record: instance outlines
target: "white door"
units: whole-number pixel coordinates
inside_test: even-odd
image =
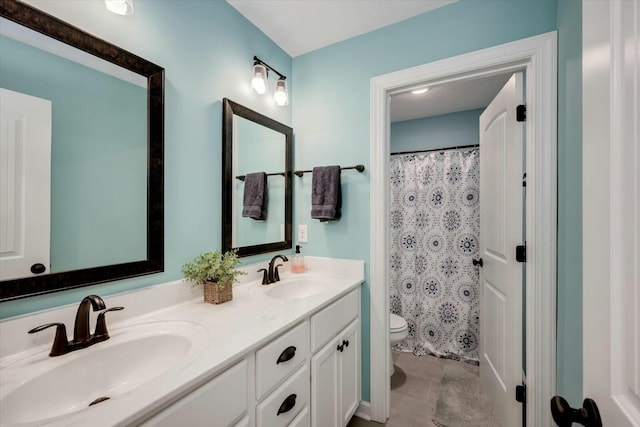
[[[622,427],[640,426],[640,128],[640,2],[636,0],[611,0],[607,2],[583,1],[583,8],[583,270],[583,364],[584,374],[583,397],[593,399],[598,406],[603,426]],[[569,402],[576,408],[582,402]]]
[[[50,237],[50,191],[51,169],[51,101],[0,88],[0,280],[5,280],[33,276],[32,266],[40,263],[44,270],[36,270],[41,274],[49,271]]]
[[[481,257],[483,261],[480,280],[481,286],[480,313],[481,324],[480,343],[480,371],[481,379],[490,396],[503,427],[521,426],[522,405],[514,400],[515,387],[522,383],[522,291],[523,265],[515,260],[516,245],[522,245],[523,225],[523,123],[516,121],[516,107],[523,102],[523,73],[515,73],[480,117],[480,241]]]

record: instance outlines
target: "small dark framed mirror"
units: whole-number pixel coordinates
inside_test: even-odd
[[[4,301],[161,272],[164,268],[164,68],[17,0],[1,0],[0,5],[0,45],[2,53],[0,76],[3,127],[7,125],[7,147],[31,146],[31,135],[40,135],[41,148],[34,156],[22,155],[3,160],[3,188],[16,197],[2,198],[3,208],[0,214],[0,281],[0,301]],[[28,120],[33,109],[16,110],[25,100],[39,108],[37,120]],[[34,213],[45,212],[33,222]],[[30,189],[44,190],[34,196]],[[35,245],[33,236],[44,239]],[[43,202],[33,206],[32,200]]]
[[[222,225],[222,251],[236,250],[238,256],[249,256],[292,248],[292,153],[293,129],[266,116],[225,98],[223,102],[223,134]],[[264,173],[266,177],[266,185],[262,186],[264,190],[263,216],[259,219],[243,215],[243,204],[245,200],[245,179],[247,174]]]

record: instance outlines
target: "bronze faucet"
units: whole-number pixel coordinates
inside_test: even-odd
[[[284,255],[277,254],[279,255],[274,256],[270,262],[269,261],[268,270],[263,268],[257,271],[259,272],[263,272],[262,284],[265,285],[271,284],[280,281],[279,275],[278,268],[284,264],[279,264],[275,265],[275,263],[278,258],[284,262],[288,262],[288,258]]]
[[[90,307],[91,305],[94,311],[104,310],[106,306],[102,298],[96,295],[89,295],[82,300],[78,307],[75,319],[74,336],[73,342],[85,342],[90,339],[91,334],[90,332],[89,319]]]
[[[114,307],[107,309],[102,298],[96,295],[89,295],[83,299],[79,305],[75,318],[74,337],[73,341],[68,341],[65,324],[59,322],[42,325],[34,328],[27,332],[32,334],[56,325],[56,332],[50,355],[52,357],[63,355],[73,351],[88,347],[92,345],[109,339],[109,335],[106,326],[105,313],[112,311],[116,311],[124,309],[124,307]],[[94,334],[90,334],[89,320],[90,306],[94,311],[103,310],[98,316]]]

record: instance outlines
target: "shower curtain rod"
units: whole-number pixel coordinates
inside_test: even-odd
[[[430,152],[443,151],[459,149],[471,148],[475,148],[479,147],[479,144],[472,144],[470,145],[456,146],[448,147],[444,147],[435,149],[417,150],[411,151],[393,152],[389,155],[411,154]]]

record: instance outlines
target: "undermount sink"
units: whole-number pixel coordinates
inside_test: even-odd
[[[0,407],[0,425],[19,425],[46,421],[86,409],[92,404],[107,405],[109,399],[114,399],[143,385],[148,382],[184,365],[198,355],[205,347],[207,330],[199,324],[185,321],[163,321],[133,325],[111,331],[111,339],[88,348],[59,357],[46,357],[43,350],[8,367],[3,373]]]
[[[327,280],[314,279],[310,278],[301,278],[299,279],[288,279],[270,286],[265,292],[269,297],[281,299],[300,299],[309,297],[329,291],[331,287]]]

